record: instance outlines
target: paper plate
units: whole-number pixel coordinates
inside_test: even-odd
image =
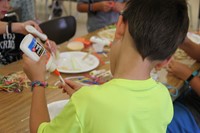
[[[70,50],[79,51],[83,49],[84,48],[84,44],[82,42],[76,41],[71,41],[73,42],[69,42],[67,45],[67,48]]]
[[[68,102],[70,100],[61,100],[59,101],[53,102],[47,105],[50,117],[51,120],[59,114],[64,107]]]
[[[62,72],[63,73],[80,73],[89,71],[94,69],[99,65],[99,61],[98,58],[91,54],[86,58],[83,61],[83,57],[88,53],[84,52],[62,52],[64,53],[60,53],[60,57],[58,61],[57,60],[58,71]]]

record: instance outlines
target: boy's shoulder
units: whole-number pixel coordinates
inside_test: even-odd
[[[75,97],[89,98],[104,97],[112,96],[113,97],[120,95],[123,93],[125,95],[133,94],[136,95],[150,95],[153,97],[155,97],[163,99],[169,99],[170,97],[168,89],[161,83],[156,81],[151,78],[150,78],[146,80],[136,80],[118,79],[113,79],[101,85],[97,85],[85,86],[83,87],[74,94]]]

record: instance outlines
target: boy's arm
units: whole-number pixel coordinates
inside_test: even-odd
[[[181,47],[180,48],[184,50],[189,56],[197,60],[198,61],[200,61],[200,45],[198,45],[193,42],[187,38],[186,38],[183,44],[179,46]]]
[[[48,112],[46,100],[45,93],[45,88],[38,86],[39,87],[34,87],[33,91],[32,100],[30,116],[30,129],[31,133],[37,133],[38,129],[40,124],[44,122],[49,122],[50,120]]]
[[[45,88],[37,84],[33,87],[32,102],[31,106],[30,119],[30,129],[31,133],[36,133],[38,129],[40,124],[44,122],[48,122],[50,121],[48,112],[47,107],[45,95]],[[29,79],[33,82],[38,82],[39,80],[41,84],[44,80],[45,82],[46,64],[48,57],[46,56],[42,56],[38,62],[35,62],[25,55],[23,55],[23,67],[24,71]]]

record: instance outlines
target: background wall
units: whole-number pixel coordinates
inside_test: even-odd
[[[198,22],[198,18],[199,6],[199,2],[200,0],[188,0],[188,11],[190,19],[190,30],[197,30]]]
[[[190,30],[197,30],[198,20],[199,4],[199,2],[200,0],[187,0],[188,2],[188,11],[190,19]],[[48,17],[49,16],[45,16],[45,0],[36,0],[36,12],[39,20],[42,21],[46,20]],[[85,24],[87,19],[87,14],[85,13],[78,13],[76,9],[76,2],[72,1],[74,2],[71,2],[71,15],[75,16],[77,20],[78,24],[79,23]],[[70,15],[69,14],[70,6],[69,1],[64,1],[63,3],[68,12],[69,13],[65,14],[63,11],[63,15]],[[51,0],[47,0],[48,2],[48,6],[51,2]]]

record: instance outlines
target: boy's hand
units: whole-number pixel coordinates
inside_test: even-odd
[[[185,80],[192,74],[192,70],[186,65],[172,60],[169,64],[167,70],[174,75],[183,80]]]
[[[70,80],[65,79],[65,85],[63,85],[63,84],[58,87],[62,89],[63,89],[63,93],[66,93],[71,97],[73,93],[74,93],[82,87],[83,85],[80,84],[72,81]]]
[[[38,62],[36,62],[34,61],[24,54],[23,57],[23,62],[24,60],[23,67],[24,71],[29,79],[32,81],[45,81],[46,65],[46,63],[48,59],[46,55],[42,56]]]
[[[45,47],[48,51],[52,51],[55,55],[56,54],[57,48],[57,46],[55,42],[50,40],[48,40],[50,46],[49,47],[46,41],[45,46]]]

